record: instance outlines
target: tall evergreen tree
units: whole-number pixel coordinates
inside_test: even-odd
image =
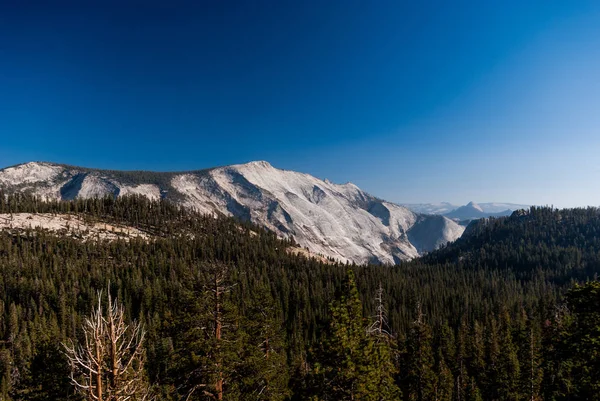
[[[404,356],[404,363],[401,371],[405,388],[403,391],[405,399],[411,401],[426,401],[435,399],[435,389],[437,385],[437,379],[434,370],[434,365],[435,361],[432,346],[432,336],[431,329],[425,321],[422,309],[421,304],[417,302],[416,311],[416,319],[410,328],[406,342],[406,353]]]
[[[575,385],[576,386],[571,375],[572,365],[571,354],[569,349],[569,344],[564,341],[568,336],[568,332],[571,328],[573,317],[565,305],[560,305],[555,308],[554,315],[544,323],[542,343],[544,348],[543,359],[543,372],[542,391],[544,400],[549,400],[554,401],[561,400],[572,399]]]
[[[584,285],[577,285],[568,292],[566,296],[567,304],[573,316],[571,323],[567,330],[563,335],[560,347],[567,356],[573,377],[577,380],[572,389],[572,398],[580,400],[600,400],[600,282],[589,282]]]
[[[436,376],[433,400],[440,401],[453,401],[454,379],[451,369],[448,366],[445,360],[441,349],[438,349],[438,354],[434,371]]]
[[[315,366],[315,376],[319,394],[317,399],[328,400],[354,400],[361,391],[361,365],[364,361],[364,351],[365,323],[362,312],[362,306],[360,301],[353,271],[349,269],[347,280],[343,294],[338,301],[332,303],[330,307],[331,318],[328,336],[325,342],[321,360]]]
[[[455,401],[465,401],[467,394],[467,387],[469,383],[469,379],[467,366],[468,362],[468,349],[467,345],[468,335],[468,329],[465,317],[462,318],[457,334],[456,341],[455,359],[454,368],[454,379],[455,383],[454,387]]]
[[[362,313],[362,306],[360,301],[353,271],[349,269],[348,276],[343,295],[330,306],[331,322],[321,361],[315,365],[314,375],[318,384],[318,394],[314,399],[331,400],[356,400],[373,401],[398,399],[399,391],[393,380],[394,367],[390,345],[390,340],[382,329],[383,322],[379,321],[378,329],[370,333]]]
[[[290,395],[289,384],[289,376],[285,345],[282,328],[283,323],[281,315],[277,308],[268,288],[257,286],[253,293],[244,321],[246,340],[240,374],[243,385],[241,391],[241,399],[254,400],[266,400],[277,401],[286,399]]]
[[[240,327],[240,315],[231,300],[231,293],[233,286],[230,281],[231,267],[222,263],[211,263],[192,271],[190,279],[192,287],[186,300],[186,309],[182,320],[185,326],[182,341],[178,342],[176,369],[176,374],[184,380],[178,386],[185,399],[190,400],[216,399],[218,400],[239,398],[241,382],[238,375],[242,361],[244,334]]]
[[[529,318],[524,310],[522,310],[519,320],[516,334],[517,344],[519,348],[518,355],[521,375],[520,379],[519,388],[523,400],[532,401],[536,401],[541,400],[540,389],[543,376],[542,363],[542,358],[541,339],[539,327],[533,320]]]
[[[519,400],[520,396],[519,388],[520,372],[520,367],[517,352],[517,348],[513,341],[513,332],[512,321],[508,312],[504,311],[501,315],[499,333],[499,351],[496,381],[497,394],[498,400],[514,401]]]
[[[488,365],[486,359],[487,358],[485,333],[483,325],[479,321],[475,320],[473,324],[470,340],[468,343],[468,363],[470,368],[471,384],[471,394],[477,389],[477,393],[481,395],[481,388],[484,387],[487,381],[487,377]]]
[[[466,393],[467,397],[467,401],[483,401],[484,399],[478,386],[474,378],[471,378],[471,379],[467,387],[467,391]]]

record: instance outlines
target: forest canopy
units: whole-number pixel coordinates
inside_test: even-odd
[[[536,207],[502,218],[481,220],[472,224],[460,240],[414,261],[392,266],[328,263],[288,252],[295,244],[254,225],[222,216],[205,216],[167,202],[131,197],[45,202],[29,195],[0,195],[0,214],[43,213],[78,215],[86,219],[127,225],[147,232],[152,239],[132,238],[87,241],[38,229],[0,232],[0,400],[70,400],[92,399],[72,386],[72,368],[63,344],[83,344],[85,321],[99,304],[98,291],[107,292],[122,305],[124,321],[143,327],[144,375],[157,400],[195,399],[256,400],[314,399],[413,400],[599,400],[600,342],[600,285],[593,281],[600,270],[600,212],[595,208],[560,210]]]

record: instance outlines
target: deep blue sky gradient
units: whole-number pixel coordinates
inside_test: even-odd
[[[214,1],[166,2],[138,1],[0,2],[0,167],[35,159],[111,169],[186,170],[265,159],[277,167],[303,171],[338,182],[351,181],[379,197],[399,202],[432,202],[503,201],[563,206],[600,205],[600,2],[534,1],[265,1],[240,2]]]

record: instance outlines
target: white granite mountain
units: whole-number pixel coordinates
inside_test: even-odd
[[[185,206],[206,213],[230,215],[262,225],[283,237],[294,237],[296,242],[314,252],[343,261],[385,263],[394,263],[419,256],[461,236],[465,228],[446,217],[416,213],[402,206],[378,199],[350,183],[339,185],[297,172],[278,169],[263,161],[185,172],[108,171],[41,162],[26,163],[0,170],[0,188],[6,193],[23,192],[32,193],[48,199],[67,199],[138,194],[154,199],[166,198]]]

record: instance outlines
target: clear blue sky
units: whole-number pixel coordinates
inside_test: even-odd
[[[563,206],[600,205],[600,2],[554,1],[350,1],[141,1],[1,2],[0,9],[0,167],[37,159],[94,167],[121,169],[181,170],[267,159],[277,167],[303,171],[338,182],[351,181],[375,195],[397,202],[433,202],[502,201]]]

